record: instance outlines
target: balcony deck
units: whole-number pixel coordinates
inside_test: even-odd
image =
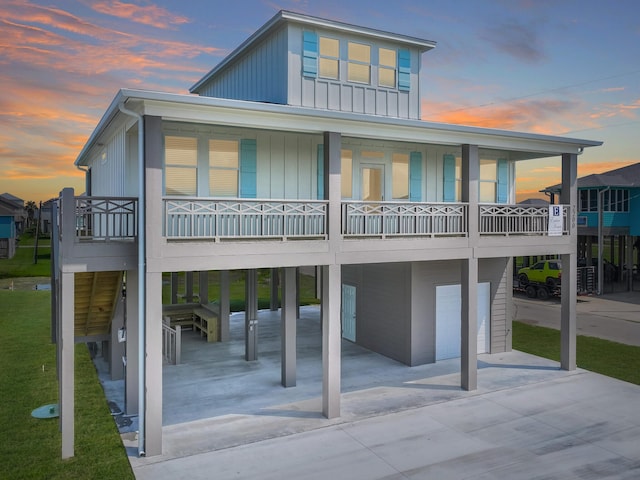
[[[307,240],[322,241],[329,240],[329,202],[321,200],[224,199],[211,198],[163,197],[162,202],[162,236],[170,242],[195,240],[217,242],[234,240],[283,242],[291,240],[303,241]],[[467,238],[469,234],[469,205],[465,203],[421,202],[380,202],[342,201],[341,206],[340,235],[343,240],[370,238],[384,239],[401,238]],[[74,197],[75,218],[73,232],[61,232],[63,236],[72,235],[75,243],[96,243],[131,242],[137,240],[137,203],[136,198]],[[509,238],[520,237],[538,237],[540,243],[545,244],[544,237],[549,236],[549,207],[495,204],[481,204],[478,210],[478,234],[487,241],[502,238],[501,244]],[[566,237],[569,233],[569,208],[564,205],[560,228],[556,235]]]

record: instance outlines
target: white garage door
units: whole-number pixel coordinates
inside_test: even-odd
[[[436,360],[441,360],[460,357],[461,353],[461,285],[436,286]],[[477,353],[485,353],[489,351],[490,331],[490,283],[478,283],[478,318]]]

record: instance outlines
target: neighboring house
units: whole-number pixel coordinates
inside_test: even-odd
[[[229,324],[228,271],[247,270],[246,358],[255,358],[256,269],[283,269],[282,385],[295,385],[295,274],[297,267],[319,267],[322,285],[323,413],[328,418],[340,416],[340,348],[343,337],[410,366],[461,357],[461,389],[477,389],[477,353],[511,351],[512,257],[524,255],[560,255],[565,266],[577,265],[575,242],[576,171],[579,152],[602,142],[421,121],[419,79],[423,53],[435,48],[434,42],[313,17],[281,11],[190,89],[194,96],[135,90],[119,91],[75,162],[89,172],[88,195],[80,197],[66,188],[59,199],[54,248],[54,317],[59,349],[63,456],[73,456],[73,342],[111,340],[118,325],[113,314],[122,275],[126,271],[126,412],[140,414],[139,450],[149,456],[162,452],[163,273],[200,272],[201,292],[206,292],[206,271],[219,271],[222,280],[218,340],[227,341]],[[556,157],[562,167],[563,193],[551,233],[548,209],[515,205],[515,164],[520,161]],[[562,368],[575,369],[575,279],[569,276],[562,281]]]
[[[4,199],[4,200],[13,204],[17,208],[16,213],[14,217],[14,221],[16,232],[18,236],[23,233],[25,227],[27,216],[24,200],[9,193],[4,192],[6,193],[0,194],[0,198]]]
[[[628,290],[633,289],[633,272],[637,272],[640,256],[638,245],[640,244],[640,162],[599,174],[592,174],[578,179],[578,214],[577,219],[578,251],[585,264],[598,266],[600,284],[607,282],[626,281]],[[609,239],[609,258],[593,258],[593,244],[598,245],[604,250],[606,240]],[[552,204],[562,191],[562,185],[553,185],[541,191],[550,194]]]
[[[17,243],[17,239],[24,221],[24,209],[16,197],[5,193],[0,196],[0,259],[12,259],[16,252]]]

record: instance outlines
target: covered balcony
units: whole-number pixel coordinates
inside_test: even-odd
[[[216,242],[239,239],[283,241],[328,238],[328,202],[321,200],[272,200],[163,197],[163,236],[168,240],[208,240]],[[469,207],[467,203],[383,202],[343,201],[341,205],[341,235],[345,238],[437,237],[465,237],[469,235]],[[137,238],[137,199],[124,197],[81,197],[73,197],[74,221],[66,229],[72,233],[74,243],[132,241]],[[480,204],[479,209],[478,229],[481,236],[547,236],[549,231],[549,207],[494,204]],[[568,206],[562,206],[562,235],[569,235]]]

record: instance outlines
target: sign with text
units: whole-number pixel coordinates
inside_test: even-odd
[[[549,205],[549,213],[548,236],[562,236],[563,230],[563,206],[557,205]]]

